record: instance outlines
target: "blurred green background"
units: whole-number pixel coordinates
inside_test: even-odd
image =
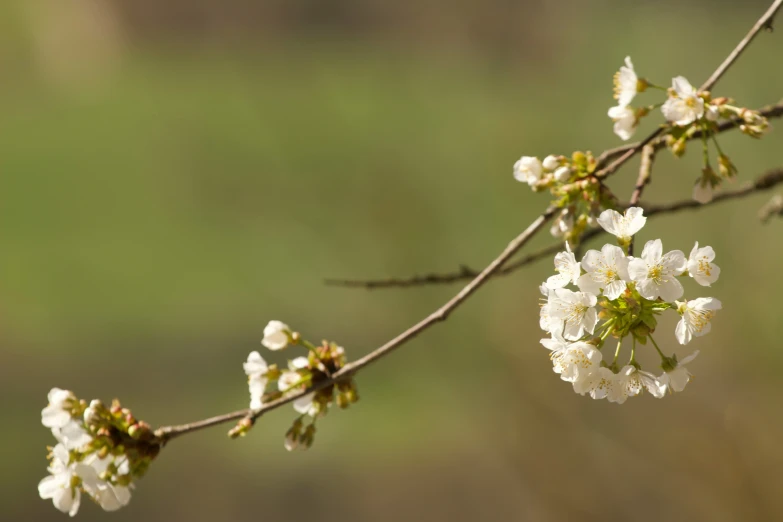
[[[152,425],[180,423],[244,407],[248,400],[242,364],[269,319],[282,319],[312,339],[337,339],[355,359],[398,333],[454,295],[457,286],[365,292],[324,286],[326,277],[374,278],[484,266],[550,201],[513,180],[510,167],[518,157],[618,146],[605,110],[611,105],[611,76],[630,53],[640,74],[663,84],[679,73],[699,85],[767,7],[768,2],[516,2],[245,1],[7,0],[0,5],[0,381],[7,429],[0,430],[3,521],[62,520],[65,516],[37,496],[36,484],[46,473],[45,446],[53,440],[38,416],[51,386],[70,388],[83,398],[119,398]],[[449,319],[359,375],[360,403],[322,419],[313,449],[288,455],[281,442],[294,413],[288,407],[265,416],[247,438],[229,442],[222,427],[180,438],[168,446],[136,489],[131,505],[111,515],[86,502],[81,520],[276,520],[363,521],[508,519],[538,521],[776,520],[783,508],[781,339],[782,221],[760,226],[755,213],[770,194],[650,221],[640,239],[663,238],[665,246],[689,252],[695,240],[716,247],[723,277],[712,289],[686,285],[686,297],[714,295],[725,303],[712,332],[682,349],[674,340],[672,315],[659,326],[665,352],[701,350],[687,392],[658,402],[646,395],[619,406],[578,396],[553,374],[538,331],[538,283],[552,272],[550,260],[488,285]],[[779,101],[783,94],[783,34],[763,34],[714,91],[752,107]],[[680,161],[661,153],[646,200],[659,202],[687,198],[701,165],[696,146]],[[736,133],[720,138],[740,170],[740,184],[783,161],[779,132],[757,142]],[[636,175],[634,162],[611,182],[626,199]],[[530,248],[552,240],[543,233]]]

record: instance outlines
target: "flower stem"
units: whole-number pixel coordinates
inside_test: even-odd
[[[622,339],[621,338],[618,342],[615,353],[612,365],[614,366],[616,363],[619,356],[622,343]]]
[[[667,359],[665,355],[662,352],[653,338],[651,334],[649,334],[649,337],[653,344],[655,348],[659,354],[662,359]]]
[[[628,364],[630,365],[634,365],[635,366],[637,364],[635,359],[636,343],[636,339],[634,336],[633,341],[631,353],[631,356]]]

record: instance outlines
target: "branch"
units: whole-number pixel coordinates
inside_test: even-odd
[[[641,148],[642,142],[636,142],[605,150],[597,158],[597,163],[599,167],[607,162],[612,160],[633,149]],[[777,103],[758,109],[759,114],[769,119],[776,118],[783,116],[783,99]],[[733,118],[720,123],[715,130],[716,134],[737,128],[745,122],[739,118]],[[667,146],[664,139],[658,139],[654,141],[653,145],[657,151]],[[696,139],[700,139],[704,131],[698,130],[686,139],[690,140]]]
[[[710,202],[702,204],[691,199],[666,204],[654,205],[643,205],[646,216],[650,217],[661,214],[665,214],[677,212],[683,210],[695,209],[710,206],[725,201],[744,197],[752,194],[770,189],[783,182],[783,167],[779,167],[768,171],[764,174],[760,176],[753,182],[737,189],[716,194]]]
[[[783,4],[783,0],[775,0],[769,8],[754,25],[748,33],[702,86],[698,90],[705,91],[709,91],[728,70],[755,38],[762,29],[772,30],[772,22],[774,17]]]
[[[303,396],[349,377],[362,368],[381,358],[435,324],[447,319],[450,314],[491,278],[498,269],[522,247],[526,244],[541,227],[554,216],[558,208],[551,206],[520,234],[479,274],[449,301],[428,316],[399,335],[363,357],[346,365],[339,371],[309,388],[266,404],[257,409],[245,409],[184,425],[163,427],[156,430],[155,434],[163,443],[177,436],[212,426],[244,418],[254,421],[265,413],[291,402]]]
[[[710,206],[720,202],[750,195],[754,193],[767,190],[783,182],[783,168],[771,170],[757,178],[754,182],[735,190],[716,194],[712,201],[702,204],[690,199],[664,205],[641,204],[647,217],[652,217],[659,214]],[[353,280],[328,280],[327,284],[350,287],[359,287],[368,289],[385,288],[401,288],[434,284],[450,284],[458,281],[472,278],[477,272],[469,267],[462,265],[459,271],[441,274],[433,273],[422,276],[414,276],[408,279],[394,278],[382,280],[363,281]],[[562,243],[556,242],[503,267],[494,273],[493,277],[508,275],[523,267],[541,259],[550,257],[564,249]],[[603,229],[598,228],[589,230],[582,235],[580,245],[604,233]],[[629,203],[620,207],[625,208],[633,205]]]
[[[634,190],[629,203],[628,207],[637,206],[645,187],[650,181],[652,173],[652,166],[656,152],[655,148],[651,143],[643,147],[639,173]],[[632,236],[628,246],[628,255],[632,257],[633,253],[634,241]]]
[[[345,366],[338,372],[306,389],[271,402],[257,409],[245,409],[184,425],[162,427],[155,431],[156,438],[163,444],[174,437],[212,426],[244,418],[253,422],[263,414],[293,401],[305,395],[349,377],[362,368],[384,356],[438,322],[444,321],[452,312],[502,268],[505,263],[537,233],[544,224],[552,218],[559,209],[551,205],[505,248],[501,254],[497,257],[455,296],[434,312],[393,339],[361,358]],[[771,20],[783,3],[783,0],[775,0],[772,5],[702,87],[703,90],[710,89],[730,67],[763,27],[770,27]],[[659,136],[665,127],[660,127],[645,139],[628,149],[607,166],[596,172],[595,177],[600,181],[617,171],[624,163]],[[777,184],[783,176],[783,171],[774,181],[769,181],[764,188]],[[716,197],[713,202],[729,199],[728,192]],[[753,185],[747,193],[753,192]]]

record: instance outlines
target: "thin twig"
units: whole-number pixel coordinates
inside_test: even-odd
[[[652,217],[658,214],[708,206],[727,200],[745,196],[772,188],[783,181],[783,169],[773,169],[758,178],[752,183],[735,190],[716,194],[712,201],[702,204],[689,199],[665,205],[656,205],[640,203],[647,217]],[[422,276],[416,276],[406,279],[396,278],[369,281],[349,280],[345,281],[331,280],[329,284],[370,289],[385,288],[401,288],[437,284],[449,284],[474,277],[478,273],[469,267],[462,265],[459,271],[441,274],[433,273]],[[531,264],[543,258],[548,258],[563,250],[562,243],[556,242],[503,267],[495,273],[493,277],[508,275],[527,265]],[[584,244],[595,237],[604,233],[603,229],[598,228],[589,230],[582,235],[580,244]],[[619,206],[625,208],[633,205],[629,203]]]
[[[652,172],[652,167],[656,151],[654,144],[649,144],[643,147],[642,152],[639,173],[628,207],[630,207],[638,205],[644,189],[650,181]],[[633,253],[634,242],[632,237],[628,246],[628,255],[632,257]]]
[[[154,434],[164,442],[180,435],[208,427],[243,418],[247,418],[253,421],[268,411],[275,409],[314,391],[335,383],[350,376],[362,368],[379,359],[413,338],[436,323],[443,321],[472,294],[488,281],[499,268],[533,237],[536,232],[560,210],[552,205],[520,234],[479,274],[449,301],[425,318],[399,335],[363,357],[345,366],[339,371],[309,388],[292,395],[281,398],[264,405],[258,409],[245,409],[189,424],[159,428]]]
[[[734,190],[722,192],[715,195],[711,201],[703,204],[691,199],[678,201],[673,203],[654,205],[643,205],[645,216],[650,217],[661,214],[666,214],[691,209],[696,209],[713,205],[725,201],[744,197],[757,192],[761,192],[769,189],[783,182],[783,168],[777,168],[768,171],[764,174],[758,177],[754,182]]]
[[[701,91],[709,91],[727,71],[755,38],[762,29],[772,29],[772,21],[777,12],[783,5],[783,0],[775,0],[769,8],[754,25],[748,33],[738,44],[709,78],[700,88]]]

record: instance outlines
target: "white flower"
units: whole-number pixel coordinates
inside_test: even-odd
[[[634,133],[638,125],[639,121],[633,108],[629,106],[618,105],[610,108],[607,113],[614,123],[613,130],[615,134],[623,140],[628,140]]]
[[[271,350],[279,350],[284,348],[288,345],[290,329],[287,325],[279,321],[273,320],[272,319],[264,329],[262,343],[266,347]]]
[[[699,353],[698,349],[690,355],[682,359],[673,370],[663,373],[659,378],[660,382],[666,386],[671,391],[682,392],[692,376],[692,375],[685,367],[685,365],[692,361]]]
[[[712,262],[715,257],[715,251],[709,246],[699,248],[697,241],[690,254],[687,265],[687,269],[690,276],[699,284],[703,286],[710,286],[718,279],[720,272],[720,268]]]
[[[299,385],[302,380],[302,376],[296,371],[291,370],[282,372],[278,380],[278,387],[281,392],[285,392],[290,391]]]
[[[692,193],[692,199],[700,203],[704,204],[712,201],[714,192],[712,183],[702,177],[699,177],[694,185]]]
[[[561,166],[556,169],[553,174],[555,179],[560,182],[567,182],[571,175],[571,168],[567,166]]]
[[[601,227],[608,232],[619,238],[620,240],[627,241],[643,227],[647,219],[643,214],[643,209],[639,207],[629,207],[623,215],[614,210],[608,209],[603,211],[599,216],[597,220]]]
[[[71,391],[57,388],[52,388],[48,395],[49,404],[41,411],[42,423],[45,427],[54,428],[63,427],[72,421],[70,410],[76,402],[76,398]]]
[[[630,397],[638,395],[641,391],[645,389],[655,397],[660,399],[664,396],[666,388],[655,376],[647,372],[642,372],[632,365],[628,365],[623,368],[620,371],[610,383],[607,395],[607,401],[622,404]]]
[[[567,339],[573,340],[581,338],[585,331],[593,334],[597,320],[597,313],[595,307],[597,300],[595,294],[584,292],[574,292],[564,288],[554,289],[549,301],[550,332],[555,333],[560,333]]]
[[[544,158],[542,164],[543,170],[551,171],[555,170],[560,164],[559,156],[553,155],[549,155]]]
[[[678,126],[682,126],[689,125],[704,115],[704,102],[690,83],[683,76],[677,76],[672,81],[672,88],[674,92],[666,101],[661,108],[663,114],[666,119]]]
[[[540,320],[539,324],[541,329],[548,332],[552,330],[553,326],[557,321],[550,317],[550,311],[551,307],[550,302],[553,295],[553,290],[548,288],[547,287],[545,282],[538,288],[544,297],[540,306]]]
[[[613,245],[606,244],[600,252],[593,250],[587,251],[581,264],[587,273],[578,278],[577,284],[582,291],[599,294],[602,289],[604,294],[610,300],[616,299],[623,293],[627,286],[626,281],[630,280],[628,269],[629,261],[620,247]]]
[[[567,209],[564,209],[555,219],[551,228],[550,227],[550,232],[553,237],[562,237],[572,231],[574,227],[574,214]]]
[[[243,363],[244,372],[248,375],[248,383],[251,399],[250,404],[250,408],[255,409],[260,408],[262,404],[262,398],[266,388],[267,382],[266,373],[268,368],[266,362],[257,351],[252,351],[248,357],[247,362]]]
[[[647,299],[654,300],[660,297],[667,302],[671,302],[682,297],[684,291],[682,286],[676,277],[684,272],[687,262],[683,253],[679,250],[675,250],[662,255],[662,243],[659,238],[646,243],[640,258],[635,258],[630,261],[628,271],[632,280],[637,282],[637,290],[641,296]]]
[[[639,82],[629,55],[625,59],[625,65],[620,67],[619,71],[615,74],[613,79],[614,87],[614,98],[617,99],[619,106],[627,106],[633,99],[638,91]]]
[[[293,406],[296,411],[301,414],[305,414],[313,417],[317,416],[320,410],[316,403],[313,402],[314,397],[315,393],[310,393],[303,396],[293,402]]]
[[[708,104],[705,109],[705,116],[707,120],[712,121],[717,121],[720,116],[720,109],[716,105]]]
[[[104,480],[98,480],[96,486],[98,490],[89,492],[102,508],[107,511],[114,511],[125,506],[129,503],[131,496],[130,487],[112,484]],[[127,458],[123,458],[123,460],[118,466],[117,461],[114,457],[99,458],[93,453],[92,458],[88,457],[84,462],[92,467],[98,477],[107,470],[110,464],[114,464],[117,468],[117,475],[125,475],[129,474],[129,464]]]
[[[596,371],[590,374],[584,379],[577,380],[573,384],[574,391],[582,395],[589,393],[593,399],[602,399],[606,397],[611,386],[615,379],[615,374],[609,369],[605,367],[599,367]]]
[[[553,363],[553,372],[560,374],[562,380],[573,383],[579,380],[584,380],[590,374],[597,370],[602,359],[602,353],[593,346],[584,342],[567,342],[560,335],[554,334],[548,339],[541,339],[541,344],[546,348],[551,350],[550,357]]]
[[[683,316],[675,328],[675,334],[680,344],[686,344],[691,341],[693,336],[701,336],[707,334],[711,329],[711,320],[715,317],[716,311],[722,309],[722,303],[717,299],[708,297],[706,298],[700,298],[682,303],[678,303],[678,312]]]
[[[518,181],[527,183],[531,186],[535,185],[541,178],[543,171],[543,167],[538,157],[524,156],[514,164],[513,171],[514,178]]]
[[[549,277],[545,284],[547,288],[552,289],[561,288],[571,283],[576,284],[581,274],[581,268],[570,248],[566,241],[566,251],[556,254],[554,260],[555,269],[558,274]]]
[[[80,421],[73,420],[61,428],[52,428],[52,432],[56,439],[64,446],[66,450],[71,450],[80,448],[90,443],[94,439],[82,426]]]
[[[52,459],[48,470],[50,474],[39,482],[38,489],[41,499],[52,499],[54,506],[59,510],[73,516],[77,513],[80,505],[81,495],[80,485],[90,492],[98,492],[98,476],[93,468],[85,464],[76,462],[69,463],[70,458],[68,451],[61,443],[52,448]]]

